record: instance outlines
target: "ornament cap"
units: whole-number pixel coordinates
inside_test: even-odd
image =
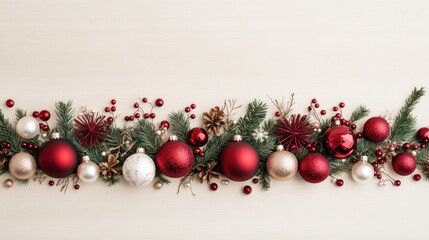
[[[338,119],[336,119],[334,123],[336,125],[334,126],[338,126],[341,125],[341,121]]]
[[[136,153],[140,153],[144,154],[145,152],[144,148],[137,148]]]
[[[171,135],[169,138],[170,141],[177,141],[178,139],[179,138],[175,135]]]
[[[51,139],[60,139],[60,133],[56,132],[54,132],[53,134],[52,132]]]
[[[277,151],[283,151],[284,150],[284,146],[282,145],[277,145],[276,148]]]
[[[361,155],[361,160],[364,162],[368,162],[368,156],[364,156],[366,155],[362,156]]]
[[[236,142],[242,141],[242,136],[240,135],[234,135],[233,137],[233,141]]]
[[[90,161],[90,157],[88,156],[83,156],[82,158],[82,162],[86,162],[86,163]]]

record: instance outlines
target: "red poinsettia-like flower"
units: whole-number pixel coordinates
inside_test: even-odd
[[[309,142],[309,138],[313,131],[313,126],[308,120],[307,116],[298,114],[299,115],[291,115],[291,117],[277,120],[278,125],[275,134],[280,143],[283,144],[286,150],[296,150],[299,154],[301,149],[303,149]]]
[[[75,134],[80,141],[83,146],[86,147],[90,146],[94,147],[100,142],[104,140],[108,137],[109,132],[108,128],[108,124],[105,119],[105,116],[99,115],[95,116],[94,114],[85,114],[75,119],[75,123],[76,125],[74,129]]]

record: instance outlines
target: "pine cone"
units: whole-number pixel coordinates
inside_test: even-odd
[[[204,125],[203,126],[207,129],[208,133],[212,135],[212,134],[219,135],[221,134],[223,128],[226,126],[226,122],[224,121],[225,113],[217,106],[210,110],[210,112],[204,112],[203,117],[204,121]]]

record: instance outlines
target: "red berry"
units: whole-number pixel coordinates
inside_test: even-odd
[[[163,99],[159,98],[157,100],[156,98],[155,105],[159,107],[160,107],[164,105],[164,103]]]
[[[312,145],[311,143],[307,143],[306,146],[307,149],[309,149],[313,146]]]
[[[358,132],[356,135],[356,137],[360,139],[360,138],[364,137],[363,136],[361,132]]]
[[[113,123],[114,120],[113,117],[108,117],[107,120],[108,123]]]
[[[30,144],[27,144],[28,149],[32,149],[33,148],[33,144],[29,143]]]
[[[379,174],[377,170],[374,170],[374,174],[372,175],[377,176]]]
[[[106,112],[110,112],[111,108],[110,110],[110,107],[105,107],[104,111]]]
[[[112,99],[111,102],[112,105],[115,105],[117,101],[114,99]]]
[[[403,146],[404,149],[409,149],[410,148],[410,144],[408,143],[404,143]]]
[[[210,188],[212,191],[216,191],[218,189],[218,185],[216,183],[212,183],[210,184]]]
[[[337,117],[339,119],[341,119],[342,115],[339,113],[338,113],[334,116]]]
[[[280,111],[276,111],[275,114],[276,117],[280,117],[281,116],[281,112]]]
[[[134,116],[129,116],[129,121],[133,121],[134,120]]]
[[[338,179],[336,182],[336,185],[340,187],[344,185],[344,181],[342,179]]]
[[[162,127],[166,127],[164,128],[169,129],[170,125],[168,121],[164,120],[165,121],[162,121],[160,125]]]
[[[356,124],[351,124],[351,129],[354,130],[357,128]]]
[[[139,104],[138,103],[134,103],[133,107],[134,105],[134,108],[139,108]]]
[[[320,114],[322,115],[326,115],[326,110],[321,110]]]
[[[150,113],[149,117],[150,115],[150,118],[154,119],[156,116],[156,114],[154,113]]]
[[[312,107],[310,106],[308,106],[308,111],[311,111],[312,109]]]
[[[54,186],[55,182],[52,180],[49,181],[49,186]]]
[[[116,107],[114,106],[112,106],[111,109],[112,112],[115,112],[116,111]]]
[[[186,113],[188,113],[192,110],[191,109],[190,107],[186,107],[185,110]]]
[[[36,150],[39,148],[37,145],[33,145],[33,148],[31,149]]]
[[[381,150],[376,150],[375,155],[377,157],[382,157],[383,154]]]
[[[146,103],[148,100],[145,96],[142,100],[143,103]]]
[[[311,147],[310,150],[311,153],[315,153],[316,152],[316,148],[315,147]]]
[[[380,164],[384,164],[385,162],[385,160],[383,159],[379,159],[378,162]]]
[[[140,112],[139,114],[138,112],[134,114],[134,116],[137,120],[138,119],[141,117]]]
[[[145,119],[147,119],[151,116],[150,115],[149,113],[145,113],[144,116]]]
[[[336,106],[334,106],[333,109],[333,111],[338,111],[338,107]]]
[[[311,102],[313,103],[317,103],[317,99],[315,98],[313,98]]]
[[[314,106],[315,108],[319,108],[320,106],[319,102],[318,104],[317,102]]]
[[[39,112],[38,111],[34,111],[32,114],[32,115],[34,118],[38,118],[39,116]]]
[[[129,121],[129,116],[125,116],[124,119],[125,121]]]
[[[39,114],[39,118],[43,121],[47,121],[49,120],[51,115],[50,116],[50,112],[46,110],[42,110]]]
[[[22,148],[26,148],[27,147],[27,143],[25,142],[21,142],[21,146]]]
[[[195,119],[196,117],[196,115],[195,114],[191,114],[190,117],[191,119]]]
[[[343,102],[342,101],[339,105],[340,108],[344,108],[345,107],[345,103]]]
[[[374,169],[377,169],[378,167],[378,163],[374,162],[373,161],[372,165]]]
[[[200,157],[204,157],[205,153],[202,151],[198,154]]]
[[[317,147],[319,144],[320,143],[316,141],[312,143],[312,145],[313,147]]]
[[[194,150],[194,154],[197,155],[201,152],[201,149],[199,148],[195,148]]]
[[[247,195],[251,194],[252,192],[252,188],[250,186],[246,185],[243,189],[243,193]]]
[[[421,175],[419,174],[415,174],[413,177],[414,180],[416,181],[420,181],[421,179]]]
[[[80,187],[80,185],[79,184],[75,184],[74,187],[74,189],[78,190]]]
[[[9,148],[7,149],[11,148],[11,143],[6,143],[6,148]]]
[[[418,150],[419,146],[416,144],[413,145],[413,150]]]
[[[380,174],[378,174],[376,175],[377,179],[381,179],[382,177],[382,175]]]
[[[394,183],[395,186],[400,186],[401,185],[401,181],[400,180],[396,180]]]
[[[253,178],[252,181],[255,185],[256,184],[259,182],[259,179],[257,178]]]
[[[7,99],[6,104],[6,106],[10,108],[14,106],[15,103],[14,102],[12,99]]]
[[[426,144],[422,144],[421,143],[420,148],[424,149],[428,146]]]
[[[197,108],[196,107],[196,104],[191,104],[190,108],[191,107],[193,109]]]

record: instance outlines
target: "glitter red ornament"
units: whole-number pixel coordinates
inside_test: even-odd
[[[343,159],[348,157],[354,152],[356,148],[357,140],[355,135],[351,129],[346,126],[342,125],[338,125],[330,128],[326,131],[325,136],[323,141],[325,149],[328,153],[331,156],[339,159]]]
[[[171,136],[169,141],[163,144],[160,148],[156,156],[156,164],[161,173],[169,177],[175,178],[179,178],[184,176],[190,172],[195,162],[194,154],[191,148],[185,143],[181,141],[178,141],[176,136]]]
[[[425,127],[424,128],[420,128],[417,132],[417,140],[421,143],[428,143],[429,141],[429,128]]]
[[[201,147],[205,145],[208,141],[208,134],[206,130],[202,128],[193,128],[189,133],[187,137],[189,143],[194,147]]]
[[[257,152],[253,146],[247,143],[241,141],[241,136],[236,135],[233,142],[227,145],[223,150],[220,156],[220,164],[223,174],[228,178],[234,181],[244,181],[248,180],[254,176],[257,172],[259,165],[259,156]]]
[[[400,175],[405,176],[412,174],[416,168],[417,164],[415,157],[410,153],[408,152],[401,152],[396,155],[392,160],[392,165],[393,169],[396,173]]]
[[[322,155],[317,153],[310,153],[303,158],[299,164],[299,172],[302,178],[308,182],[313,183],[319,183],[325,180],[329,175],[331,170],[329,161]]]
[[[42,171],[46,174],[51,177],[60,178],[66,177],[72,173],[76,170],[78,164],[78,160],[76,151],[72,144],[67,141],[59,139],[53,139],[48,142],[40,149],[38,157],[38,163]]]
[[[49,111],[45,110],[42,110],[39,114],[39,118],[43,121],[47,121],[49,120],[51,116]]]
[[[365,138],[370,141],[375,142],[381,142],[385,140],[389,137],[390,133],[390,127],[388,123],[384,118],[380,117],[372,117],[365,122],[362,133]]]

